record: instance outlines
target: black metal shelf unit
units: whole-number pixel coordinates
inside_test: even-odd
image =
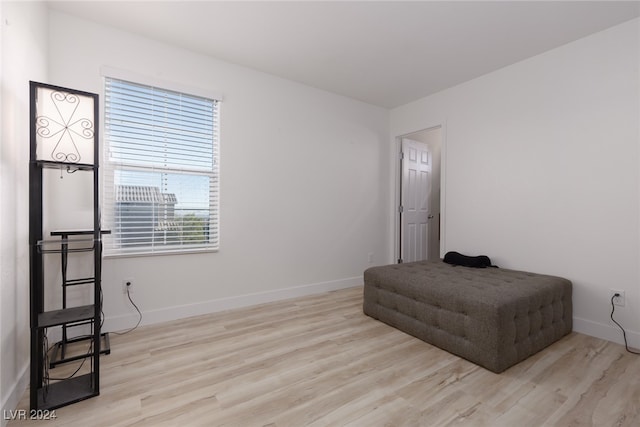
[[[60,241],[50,241],[57,247],[49,252],[60,253],[62,282],[62,309],[67,309],[67,288],[72,286],[87,285],[94,284],[95,277],[87,277],[71,279],[67,275],[69,259],[69,253],[93,251],[93,238],[88,239],[86,238],[77,239],[77,237],[90,236],[93,234],[93,230],[57,230],[50,233],[52,237],[59,237]],[[89,324],[94,320],[92,319],[86,319],[75,323],[65,322],[60,325],[62,329],[62,338],[53,347],[49,361],[49,368],[53,368],[57,365],[85,358],[84,354],[74,355],[69,355],[67,350],[69,345],[74,343],[91,340],[93,336],[87,336],[83,335],[74,337],[69,337],[68,329]],[[104,332],[100,334],[102,342],[100,354],[110,354],[110,342],[108,333]],[[101,230],[101,235],[110,234],[110,230]],[[47,251],[45,244],[41,244],[41,251]]]
[[[99,164],[98,135],[98,95],[91,93],[30,81],[30,158],[29,169],[30,191],[29,199],[30,293],[31,356],[30,361],[30,405],[32,410],[53,409],[99,395],[101,340],[101,273],[102,249],[100,224],[98,172]],[[45,190],[43,171],[46,167],[74,172],[92,174],[93,226],[91,230],[80,230],[51,233],[59,240],[43,240],[43,194]],[[66,335],[66,327],[86,324],[92,332],[83,338],[89,341],[89,350],[79,358],[87,358],[88,372],[65,379],[49,382],[49,376],[47,330],[53,327],[62,327],[65,342],[71,342]],[[83,284],[92,287],[90,304],[68,307],[65,293],[61,309],[45,311],[45,257],[51,254],[60,254],[62,261],[63,293],[69,284]],[[66,276],[68,254],[76,252],[93,252],[93,277],[68,280]],[[82,236],[75,240],[70,236]]]

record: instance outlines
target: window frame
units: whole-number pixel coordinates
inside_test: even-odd
[[[123,249],[110,240],[116,237],[114,232],[103,236],[106,244],[103,249],[104,258],[158,256],[218,252],[220,247],[220,123],[222,95],[217,92],[142,75],[109,67],[101,67],[102,87],[101,94],[104,100],[100,104],[101,118],[106,125],[107,79],[119,80],[135,84],[211,100],[217,104],[214,110],[213,121],[215,125],[213,133],[212,147],[213,151],[213,163],[210,175],[213,178],[209,185],[210,197],[209,201],[210,217],[215,217],[213,233],[216,236],[212,242],[190,246],[174,246],[168,245],[164,247],[151,245],[137,248]],[[105,126],[100,127],[103,144],[100,151],[102,158],[101,167],[102,183],[101,187],[103,194],[101,198],[103,207],[113,206],[114,212],[102,212],[102,218],[112,219],[115,224],[103,223],[102,227],[107,230],[115,226],[116,192],[115,188],[108,189],[109,184],[113,185],[115,173],[119,170],[123,171],[134,170],[185,175],[194,174],[194,171],[184,170],[180,173],[173,169],[165,171],[132,165],[121,166],[109,159],[109,146],[107,139]],[[196,171],[195,175],[203,175],[202,171]]]

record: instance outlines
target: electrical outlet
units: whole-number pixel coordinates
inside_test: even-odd
[[[374,254],[372,253],[368,253],[368,257],[367,257],[369,265],[370,264],[374,263],[373,262],[373,258]]]
[[[611,289],[610,292],[610,297],[609,299],[613,298],[613,304],[617,306],[624,307],[625,305],[625,291],[621,290],[617,290]],[[618,296],[614,295],[618,294]]]
[[[123,285],[123,293],[125,294],[133,292],[133,285],[134,281],[133,278],[125,278],[122,283]]]

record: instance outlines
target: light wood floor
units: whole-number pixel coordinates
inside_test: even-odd
[[[102,357],[101,396],[56,410],[56,421],[10,421],[9,426],[222,426],[455,426],[640,426],[640,357],[625,352],[623,346],[575,333],[499,375],[488,371],[372,319],[362,314],[362,288],[351,289],[143,327],[123,336],[111,335],[112,354]],[[28,409],[28,392],[18,408]],[[54,368],[51,375],[61,373],[72,366]]]

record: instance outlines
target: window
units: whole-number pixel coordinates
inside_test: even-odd
[[[213,250],[218,249],[218,183],[218,134],[219,123],[218,100],[211,99],[107,77],[105,88],[105,144],[103,229],[111,229],[111,235],[105,235],[104,255],[151,254]]]

